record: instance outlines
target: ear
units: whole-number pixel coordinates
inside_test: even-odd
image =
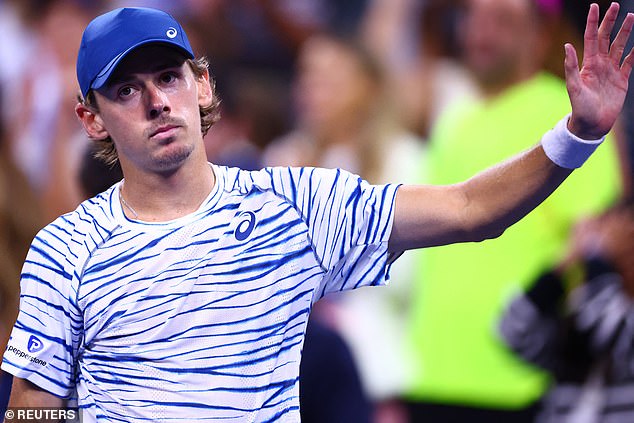
[[[198,91],[198,102],[201,107],[206,107],[212,104],[214,97],[214,91],[211,85],[209,71],[205,70],[197,79]]]
[[[75,113],[81,122],[88,137],[92,139],[99,140],[107,138],[109,135],[108,131],[104,128],[103,122],[100,116],[96,111],[81,103],[79,101],[75,107]]]

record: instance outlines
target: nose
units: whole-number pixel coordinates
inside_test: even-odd
[[[148,111],[150,119],[155,119],[159,117],[165,113],[169,113],[171,110],[168,99],[166,95],[160,88],[155,85],[151,84],[146,89],[146,95],[147,99]]]

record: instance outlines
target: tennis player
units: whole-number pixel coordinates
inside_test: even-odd
[[[404,250],[496,237],[545,199],[601,142],[621,111],[633,58],[631,53],[621,60],[634,20],[629,14],[613,44],[608,40],[619,9],[614,2],[600,24],[598,5],[590,6],[581,70],[573,46],[566,45],[565,70],[572,111],[531,149],[460,184],[448,186],[373,186],[347,171],[312,168],[269,168],[252,172],[208,164],[202,138],[217,118],[218,103],[205,61],[195,58],[183,28],[168,13],[146,8],[119,8],[93,19],[84,32],[76,66],[82,100],[74,108],[89,137],[100,145],[102,159],[121,163],[124,180],[43,228],[33,241],[22,272],[20,310],[1,367],[14,376],[10,407],[62,407],[76,398],[87,422],[151,422],[183,421],[244,422],[299,421],[298,373],[304,333],[311,306],[327,293],[386,283],[391,261]]]

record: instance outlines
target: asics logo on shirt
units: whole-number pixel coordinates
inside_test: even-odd
[[[38,352],[39,351],[43,348],[43,344],[41,340],[35,336],[31,335],[28,342],[27,348],[29,352],[34,353]]]
[[[238,216],[242,219],[236,228],[235,232],[235,236],[238,241],[242,241],[249,237],[253,230],[255,226],[256,222],[256,218],[254,213],[250,211],[245,211]]]

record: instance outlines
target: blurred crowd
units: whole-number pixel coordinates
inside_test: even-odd
[[[453,184],[532,145],[570,109],[563,79],[563,43],[572,42],[580,54],[588,1],[563,0],[0,0],[0,23],[5,37],[0,45],[0,352],[4,350],[17,311],[20,269],[33,236],[44,225],[122,178],[119,169],[102,165],[92,157],[92,147],[73,112],[78,92],[74,66],[83,28],[98,13],[120,6],[149,6],[169,11],[184,25],[195,53],[209,58],[223,117],[204,138],[210,162],[249,169],[278,165],[341,167],[374,182]],[[634,312],[631,267],[634,236],[619,237],[619,252],[607,239],[634,221],[630,204],[633,196],[634,95],[629,95],[620,122],[596,155],[545,203],[497,240],[405,253],[392,267],[390,285],[325,298],[314,306],[302,366],[302,414],[305,422],[529,422],[543,415],[562,376],[560,357],[535,362],[535,350],[546,341],[529,334],[533,327],[513,325],[513,317],[527,323],[518,305],[546,273],[572,261],[588,263],[599,256],[613,278],[623,321],[632,327]],[[561,298],[573,293],[549,277],[539,299],[550,306],[530,305],[553,316],[560,310],[566,323],[579,313]],[[616,342],[632,355],[634,330],[611,335],[601,346],[601,357],[610,356],[610,365],[634,366],[634,357],[609,353]],[[576,378],[579,398],[588,398],[587,383],[605,383],[606,377],[590,378],[607,367],[587,355],[583,375]],[[570,413],[570,422],[598,422],[606,395],[599,396],[592,413]],[[0,406],[9,390],[9,377],[2,373]],[[607,226],[585,224],[582,232],[579,221],[593,217]],[[621,1],[621,15],[634,9],[634,1]],[[618,217],[603,217],[606,209],[618,208]],[[632,372],[623,382],[634,388]],[[595,272],[580,280],[596,280]],[[603,12],[610,2],[598,1]]]

